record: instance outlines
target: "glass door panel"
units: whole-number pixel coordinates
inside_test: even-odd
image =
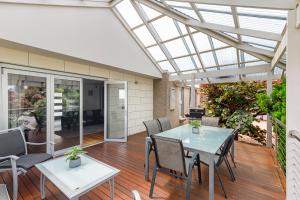
[[[52,118],[53,122],[52,129],[52,140],[54,144],[54,152],[60,151],[74,146],[80,145],[81,137],[81,122],[80,124],[81,114],[81,79],[78,79],[66,77],[56,77],[56,76],[52,78],[53,86],[53,92],[52,101],[53,99],[52,108]]]
[[[47,87],[47,76],[41,74],[30,72],[11,70],[6,69],[4,72],[4,76],[6,80],[4,82],[4,91],[8,91],[4,95],[4,101],[7,106],[5,110],[5,120],[6,128],[13,128],[21,126],[24,130],[25,137],[26,141],[36,143],[45,143],[45,145],[35,146],[29,145],[28,148],[29,153],[46,152],[47,130],[48,123],[47,122],[47,94],[48,96]]]
[[[105,83],[105,106],[106,110],[105,117],[105,140],[109,141],[113,141],[126,142],[127,140],[127,82],[123,81],[109,81]]]

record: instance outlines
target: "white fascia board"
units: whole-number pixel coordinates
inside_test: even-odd
[[[246,74],[251,74],[267,72],[270,70],[270,66],[269,64],[265,64],[263,65],[259,65],[251,67],[240,68],[236,69],[218,70],[214,71],[202,72],[190,74],[179,75],[175,76],[171,76],[170,79],[171,80],[175,81],[176,80],[190,80],[194,78],[198,79],[211,78],[215,78],[225,76],[239,75]]]
[[[291,10],[295,9],[297,4],[297,0],[168,0],[170,1],[185,2],[196,3],[207,4],[220,5],[229,6],[246,7],[259,8],[274,9],[287,10]]]
[[[85,7],[104,8],[109,8],[110,6],[110,4],[106,1],[95,1],[77,0],[0,0],[0,3],[20,4],[39,5],[58,6],[80,7]]]

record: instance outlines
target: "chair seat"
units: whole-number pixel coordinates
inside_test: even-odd
[[[200,162],[205,163],[203,164],[209,165],[209,154],[205,153],[198,154],[200,155]],[[214,159],[215,161],[216,164],[219,159],[219,155],[215,155]]]
[[[28,170],[33,167],[34,167],[34,165],[48,160],[52,158],[53,157],[49,154],[43,153],[35,153],[37,154],[32,154],[24,155],[20,156],[18,160],[16,162],[18,168],[22,168],[26,170]],[[11,161],[9,160],[3,161],[5,162],[0,163],[0,169],[7,168],[11,168]]]

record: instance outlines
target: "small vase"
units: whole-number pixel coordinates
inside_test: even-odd
[[[81,158],[79,157],[75,160],[70,160],[69,163],[69,167],[71,168],[75,168],[81,165]]]
[[[192,133],[197,134],[199,134],[199,127],[192,127]]]

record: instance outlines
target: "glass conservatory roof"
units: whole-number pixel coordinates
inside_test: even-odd
[[[249,67],[266,64],[272,60],[262,60],[255,53],[245,51],[224,42],[207,34],[199,29],[170,17],[166,14],[148,6],[143,4],[143,1],[126,0],[122,0],[115,6],[116,10],[123,19],[130,31],[139,42],[156,65],[162,72],[167,71],[172,74],[186,74],[198,72],[228,69],[237,69],[243,67]],[[247,45],[255,49],[259,52],[263,51],[269,53],[269,55],[274,54],[281,40],[261,36],[261,33],[270,34],[281,36],[284,32],[287,19],[287,11],[255,8],[215,5],[163,0],[150,0],[176,13],[183,15],[197,23],[204,23],[215,26],[219,26],[230,31],[212,30],[240,44]],[[248,32],[259,32],[260,34],[245,35],[237,31],[231,31],[236,29],[250,30]],[[275,66],[274,74],[279,74],[283,71]]]

